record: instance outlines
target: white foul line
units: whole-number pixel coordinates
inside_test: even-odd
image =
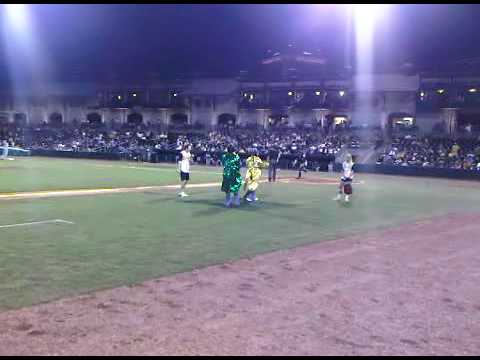
[[[0,200],[9,200],[27,198],[25,199],[40,198],[60,197],[67,196],[79,196],[83,195],[106,194],[119,193],[140,192],[150,190],[172,189],[176,189],[180,188],[180,185],[147,186],[128,188],[118,188],[96,189],[72,190],[44,191],[7,194],[0,194]],[[205,187],[220,186],[222,183],[202,183],[198,184],[192,184],[187,187],[191,188],[200,188]]]
[[[34,222],[23,223],[6,225],[1,225],[0,228],[8,228],[24,226],[28,226],[44,224],[55,223],[74,224],[74,222],[72,222],[60,219],[56,219],[52,220],[49,220]]]

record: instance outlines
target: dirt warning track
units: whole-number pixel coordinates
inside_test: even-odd
[[[273,253],[144,282],[135,286],[107,290],[18,310],[0,313],[0,355],[322,355],[478,355],[480,351],[480,270],[480,243],[477,238],[480,228],[480,214],[454,214],[420,221],[384,230],[372,231],[340,239]]]

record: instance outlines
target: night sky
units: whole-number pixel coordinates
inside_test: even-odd
[[[290,43],[309,50],[319,49],[332,64],[343,64],[346,34],[345,11],[334,5],[256,5],[252,4],[234,5],[59,5],[52,5],[29,5],[35,30],[33,35],[46,60],[54,70],[51,75],[56,79],[67,79],[76,74],[85,79],[102,78],[116,73],[126,78],[142,77],[154,72],[160,75],[173,77],[194,72],[214,74],[221,76],[236,76],[240,70],[253,68],[269,49],[282,50]],[[471,57],[480,56],[478,44],[480,5],[392,5],[388,14],[379,25],[375,51],[378,67],[398,64],[408,60],[423,66]],[[12,41],[13,37],[7,34],[0,38],[0,67],[3,75],[9,70],[5,58],[5,41]]]

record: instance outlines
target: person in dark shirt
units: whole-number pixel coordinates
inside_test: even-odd
[[[281,152],[279,148],[275,145],[268,151],[268,155],[267,159],[269,163],[268,174],[268,181],[271,182],[275,182],[276,180],[276,176],[278,163],[281,156]]]
[[[308,161],[307,161],[305,152],[304,154],[299,155],[298,162],[299,166],[299,170],[297,179],[301,179],[302,177],[302,172],[307,172]]]

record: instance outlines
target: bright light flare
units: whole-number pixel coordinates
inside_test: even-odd
[[[24,31],[28,30],[30,21],[29,20],[28,8],[26,4],[5,4],[5,11],[8,23],[11,28],[20,31]]]
[[[372,39],[375,27],[382,18],[386,15],[388,8],[388,4],[356,4],[352,7],[356,34],[357,40],[364,41]]]
[[[373,99],[373,94],[371,90],[373,87],[373,80],[375,52],[375,34],[378,30],[379,21],[385,17],[388,5],[382,4],[356,4],[351,7],[350,13],[353,18],[355,33],[355,60],[356,68],[355,89],[360,96],[356,96],[354,102],[354,121],[359,121],[365,124],[375,121],[371,114],[375,112],[372,107]]]
[[[382,18],[388,8],[389,4],[354,4],[353,7],[354,14],[356,21],[367,22],[375,22]]]

